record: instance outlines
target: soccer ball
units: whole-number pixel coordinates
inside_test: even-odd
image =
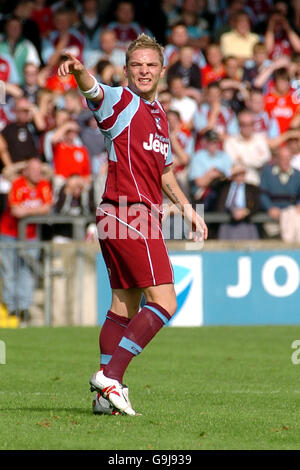
[[[98,392],[98,393],[95,394],[92,404],[92,410],[94,414],[99,414],[104,415],[102,414],[111,415],[120,415],[121,413],[113,407],[113,405]]]

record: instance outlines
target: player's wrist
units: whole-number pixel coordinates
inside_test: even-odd
[[[83,89],[79,87],[80,92],[85,98],[90,99],[95,99],[99,94],[101,90],[100,86],[98,82],[95,77],[89,74],[89,77],[93,79],[93,86],[87,90],[81,90]]]

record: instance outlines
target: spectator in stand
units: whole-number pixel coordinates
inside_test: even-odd
[[[223,61],[221,50],[219,44],[212,43],[207,46],[206,51],[206,56],[207,64],[201,69],[202,83],[203,88],[204,88],[211,83],[220,80],[225,77],[226,73]]]
[[[117,74],[116,70],[114,66],[109,60],[103,59],[97,63],[97,64],[95,68],[96,73],[95,75],[99,82],[110,86],[117,86],[121,84],[125,79],[123,72],[122,71],[121,76]]]
[[[226,1],[227,0],[219,2],[215,18],[213,29],[213,40],[219,44],[221,36],[225,33],[230,32],[234,29],[235,24],[235,20],[236,14],[242,11],[246,11],[250,17],[250,12],[244,4],[244,0],[234,0]],[[251,17],[251,22],[253,20]]]
[[[99,37],[101,30],[101,25],[102,21],[101,17],[99,13],[99,2],[96,0],[83,0],[82,5],[82,10],[80,16],[80,22],[78,28],[83,35],[85,39],[85,48],[88,50],[97,50],[99,46]]]
[[[237,58],[233,56],[228,56],[223,59],[223,60],[225,71],[225,75],[224,79],[232,80],[238,82],[240,82],[242,78],[242,67],[241,67]]]
[[[275,71],[274,76],[274,90],[265,96],[265,109],[271,118],[276,119],[281,133],[286,131],[295,125],[295,123],[299,121],[300,113],[300,108],[298,100],[293,97],[294,90],[291,89],[290,82],[290,78],[287,69],[282,68]]]
[[[22,34],[24,38],[28,40],[33,44],[37,51],[40,59],[41,59],[41,39],[39,27],[35,20],[32,17],[33,10],[34,8],[34,4],[33,0],[18,0],[16,6],[13,11],[13,16],[19,19],[22,23]]]
[[[1,139],[1,153],[0,158],[4,166],[14,163],[26,160],[30,156],[38,154],[38,150],[34,131],[34,127],[32,123],[32,106],[27,98],[22,97],[16,100],[15,108],[16,118],[15,122],[12,122],[3,129],[0,135]]]
[[[168,68],[167,75],[167,83],[169,84],[171,78],[175,76],[180,77],[183,79],[184,86],[188,89],[192,89],[197,92],[199,97],[199,92],[202,88],[201,81],[201,72],[199,68],[193,61],[193,49],[189,46],[184,46],[179,50],[178,57],[178,61],[173,64]]]
[[[197,104],[196,100],[188,96],[188,89],[185,88],[183,80],[181,77],[174,77],[170,79],[169,85],[169,89],[172,95],[171,108],[178,111],[181,119],[187,129],[192,129],[194,115],[197,109]]]
[[[213,130],[208,130],[204,136],[204,140],[205,144],[203,148],[195,152],[191,160],[189,168],[189,172],[190,188],[194,202],[204,204],[204,209],[207,211],[211,211],[215,209],[215,206],[217,195],[215,188],[216,183],[225,178],[230,176],[231,173],[232,161],[229,155],[222,150],[220,150],[220,139],[217,133]]]
[[[272,117],[265,111],[264,106],[264,96],[262,90],[253,87],[250,91],[248,100],[246,100],[246,105],[249,110],[253,112],[254,118],[254,132],[264,134],[268,139],[268,143],[271,148],[277,147],[279,143],[278,138],[280,135],[280,131],[278,123],[276,119]]]
[[[67,92],[66,93],[64,97],[64,106],[66,110],[70,113],[71,119],[77,121],[79,125],[80,124],[80,120],[85,118],[87,111],[90,115],[89,110],[85,109],[83,109],[83,102],[82,97],[77,90],[72,89]]]
[[[176,0],[162,0],[161,4],[161,8],[166,18],[167,26],[171,27],[174,24],[178,21],[178,1]]]
[[[294,90],[299,91],[300,87],[300,53],[294,53],[289,64],[288,65],[289,74],[291,82],[291,86]]]
[[[69,88],[76,88],[76,82],[73,76],[69,75],[65,77],[58,77],[57,73],[57,68],[63,56],[65,49],[70,52],[82,62],[83,61],[84,43],[84,37],[73,25],[74,17],[73,19],[72,11],[63,7],[56,10],[54,17],[55,30],[52,31],[46,39],[44,36],[42,43],[42,56],[43,60],[46,65],[43,70],[41,76],[44,86],[58,94],[64,94]]]
[[[73,174],[77,174],[82,180],[85,185],[89,186],[91,182],[91,168],[90,157],[87,149],[83,144],[79,144],[79,133],[80,129],[78,125],[75,121],[69,121],[68,126],[64,127],[61,140],[53,145],[53,155],[54,179],[54,188],[55,194],[57,194],[65,180]]]
[[[46,160],[51,167],[53,167],[53,146],[62,140],[66,132],[69,128],[73,128],[74,124],[72,120],[69,112],[65,109],[56,108],[54,115],[55,123],[53,129],[50,130],[44,133],[43,138],[43,152]],[[79,136],[75,143],[79,146],[83,145]]]
[[[263,133],[267,138],[269,147],[273,150],[285,142],[289,145],[293,145],[293,143],[298,141],[299,135],[299,131],[296,129],[291,128],[291,129],[282,133],[280,131],[278,123],[276,119],[270,117],[264,108],[264,96],[262,90],[254,88],[250,90],[249,98],[246,102],[247,109],[248,109],[254,113],[254,132]]]
[[[43,215],[49,213],[52,205],[52,196],[51,185],[48,179],[43,178],[41,161],[37,158],[31,155],[26,162],[24,166],[23,174],[15,179],[12,184],[8,199],[8,204],[0,220],[0,240],[3,242],[9,242],[12,246],[3,248],[1,256],[1,272],[3,287],[3,300],[10,315],[19,315],[27,321],[29,317],[29,311],[32,301],[35,282],[33,273],[31,268],[27,261],[14,246],[18,238],[18,220],[24,217],[32,215]],[[28,245],[25,249],[27,255],[37,260],[39,256],[39,249],[29,245],[38,239],[38,233],[36,224],[31,224],[27,226],[27,241]]]
[[[221,98],[221,90],[218,82],[214,82],[209,84],[205,90],[204,99],[202,105],[201,103],[194,115],[193,122],[193,127],[196,134],[196,151],[203,146],[203,136],[208,130],[213,130],[218,134],[220,147],[221,149],[224,139],[229,135],[234,135],[238,134],[238,123],[235,114],[227,107],[222,105]]]
[[[209,28],[209,24],[207,20],[199,15],[199,6],[197,0],[183,0],[182,5],[176,22],[181,22],[186,25],[187,29],[188,37],[189,38],[188,43],[191,47],[197,48],[203,50],[207,47],[210,37]]]
[[[170,131],[170,139],[173,163],[173,171],[180,187],[187,197],[189,197],[188,166],[194,150],[194,140],[192,136],[188,136],[185,132],[181,130],[181,121],[179,112],[174,110],[169,110],[167,115]]]
[[[229,212],[231,216],[231,222],[219,224],[218,239],[227,240],[242,240],[259,239],[259,234],[256,225],[250,222],[249,218],[260,210],[259,189],[258,187],[245,182],[246,168],[241,165],[234,165],[231,170],[231,177],[220,183],[217,193],[216,211],[221,212]]]
[[[37,95],[36,112],[37,116],[35,120],[35,124],[41,134],[40,137],[44,138],[43,137],[44,133],[54,128],[55,126],[55,107],[54,94],[50,90],[44,89],[40,89]]]
[[[15,17],[10,17],[5,24],[5,32],[3,36],[3,39],[0,43],[0,53],[10,57],[14,63],[18,74],[18,82],[21,86],[24,82],[24,77],[23,73],[25,64],[30,62],[40,67],[40,59],[37,51],[32,42],[22,36],[22,23],[20,19]]]
[[[296,130],[292,131],[289,131],[294,133],[291,138],[290,138],[286,140],[286,144],[291,153],[291,166],[299,171],[300,171],[300,130]]]
[[[202,18],[206,23],[205,28],[208,29],[210,37],[212,37],[216,11],[218,7],[218,5],[208,1],[209,0],[197,0],[197,12],[200,18]]]
[[[20,98],[23,94],[21,89],[18,85],[19,80],[15,65],[13,61],[10,57],[5,54],[0,54],[0,75],[2,98],[2,105],[0,105],[0,132],[8,124],[14,120],[14,114],[12,109],[14,106],[14,98]],[[3,92],[5,97],[5,105],[3,102]]]
[[[266,67],[270,66],[271,62],[268,57],[267,49],[265,43],[259,42],[254,45],[253,50],[253,59],[249,60],[244,63],[243,71],[242,80],[247,86],[255,86],[255,81],[260,73],[261,72],[266,69]]]
[[[18,71],[17,70],[16,65],[11,55],[4,53],[6,52],[1,52],[0,55],[0,80],[3,82],[9,82],[10,84],[14,84],[18,85],[20,80],[19,79]]]
[[[244,8],[246,8],[249,13],[253,27],[254,31],[258,34],[264,34],[266,27],[266,22],[271,12],[272,7],[275,2],[272,0],[263,0],[255,1],[251,0],[247,0],[243,3],[245,3]]]
[[[276,163],[266,166],[261,173],[261,182],[260,186],[261,194],[260,199],[262,208],[274,221],[278,223],[282,222],[282,217],[288,216],[288,223],[283,226],[284,231],[292,232],[292,223],[294,228],[295,219],[299,219],[300,207],[300,172],[291,166],[291,153],[287,145],[279,147],[277,156]],[[277,235],[280,228],[277,224],[277,231],[273,231],[272,234]],[[281,231],[282,238],[285,238],[285,233]],[[267,234],[271,234],[268,230]],[[292,205],[292,212],[290,210]]]
[[[172,94],[170,93],[169,89],[163,89],[159,92],[158,99],[163,108],[166,113],[171,109],[172,98]]]
[[[83,144],[88,150],[90,157],[91,161],[92,173],[96,176],[100,171],[103,165],[103,164],[107,162],[107,153],[104,136],[100,133],[96,122],[93,118],[93,115],[89,114],[80,129],[80,138]]]
[[[34,7],[32,12],[31,17],[36,23],[38,26],[41,37],[47,37],[54,29],[54,15],[53,11],[50,7],[46,5],[47,1],[45,0],[34,0]]]
[[[225,152],[229,155],[235,164],[241,164],[245,166],[247,171],[246,172],[245,182],[250,184],[259,185],[260,181],[260,170],[271,158],[271,153],[268,144],[267,138],[264,134],[254,132],[254,126],[255,120],[253,111],[248,110],[243,110],[238,115],[238,122],[240,131],[238,135],[234,136],[229,136],[225,139],[224,146]]]
[[[57,74],[53,74],[53,69],[47,66],[40,71],[39,78],[39,83],[42,88],[46,88],[54,93],[58,99],[59,98],[62,97],[65,93],[72,89],[76,89],[76,81],[72,75],[63,76],[58,76]]]
[[[129,1],[125,0],[121,0],[118,4],[115,13],[116,21],[110,22],[107,26],[108,29],[115,31],[117,38],[117,46],[125,51],[131,41],[136,39],[140,33],[144,33],[152,37],[152,33],[145,27],[134,21],[135,11],[133,3]]]
[[[73,27],[73,22],[71,10],[62,7],[56,10],[54,17],[54,30],[49,34],[48,39],[44,38],[42,44],[42,55],[44,63],[51,67],[55,67],[59,64],[61,57],[66,49],[81,61],[83,60],[84,40],[83,36],[77,29]]]
[[[228,106],[235,114],[239,113],[245,106],[245,101],[248,97],[247,89],[245,85],[241,80],[241,69],[239,65],[238,59],[232,56],[228,56],[224,61],[225,71],[225,76],[220,82],[220,86],[222,93],[222,102],[224,106]]]
[[[164,62],[165,66],[169,66],[178,60],[178,53],[181,47],[189,45],[189,39],[186,25],[183,23],[178,23],[173,25],[171,29],[170,34],[168,37],[168,43],[164,50]],[[199,48],[193,48],[193,61],[200,69],[206,65],[206,61],[203,54]]]
[[[265,42],[270,59],[275,60],[282,56],[292,57],[293,52],[300,52],[300,39],[297,33],[292,28],[287,19],[285,10],[287,5],[283,2],[277,4],[275,9],[270,17],[265,34]]]
[[[22,87],[23,92],[25,97],[28,98],[31,103],[36,104],[37,102],[37,94],[40,88],[38,80],[39,74],[39,67],[36,65],[32,63],[28,63],[26,64],[25,64],[23,73],[24,75],[24,83]]]
[[[243,11],[239,11],[241,12],[236,13],[234,21],[234,28],[232,31],[222,34],[220,41],[221,49],[224,57],[231,56],[235,57],[239,60],[240,66],[244,64],[246,60],[253,58],[253,47],[255,43],[259,42],[259,36],[256,34],[251,32],[251,26],[250,19],[247,13]]]
[[[62,215],[73,216],[81,216],[79,215],[87,216],[94,213],[96,208],[95,205],[92,185],[88,187],[80,176],[73,174],[65,182],[59,192],[54,208],[54,212]],[[60,224],[53,227],[55,235],[53,239],[54,242],[70,241],[72,238],[72,226],[69,224]]]
[[[123,72],[123,68],[125,64],[125,54],[124,50],[117,47],[117,39],[116,32],[112,30],[104,29],[99,36],[100,44],[98,39],[98,49],[90,51],[88,49],[85,55],[85,66],[89,69],[93,69],[99,61],[104,59],[109,61],[113,64],[115,68],[115,72],[120,76]]]

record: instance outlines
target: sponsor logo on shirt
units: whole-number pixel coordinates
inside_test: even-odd
[[[293,110],[290,108],[279,108],[275,107],[273,111],[273,116],[277,117],[290,118],[293,116]]]
[[[164,157],[165,159],[167,158],[169,145],[168,139],[156,133],[155,134],[151,133],[150,133],[148,142],[143,142],[143,148],[146,150],[152,150],[157,153],[161,153]]]

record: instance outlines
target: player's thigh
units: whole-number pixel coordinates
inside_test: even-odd
[[[146,302],[152,302],[156,303],[162,307],[171,315],[175,313],[177,309],[177,304],[176,295],[173,283],[167,283],[169,284],[164,284],[147,287],[143,289],[146,300]]]
[[[127,289],[112,289],[112,298],[111,311],[127,318],[131,318],[138,312],[140,304],[142,293],[142,289],[138,288],[129,288]]]

